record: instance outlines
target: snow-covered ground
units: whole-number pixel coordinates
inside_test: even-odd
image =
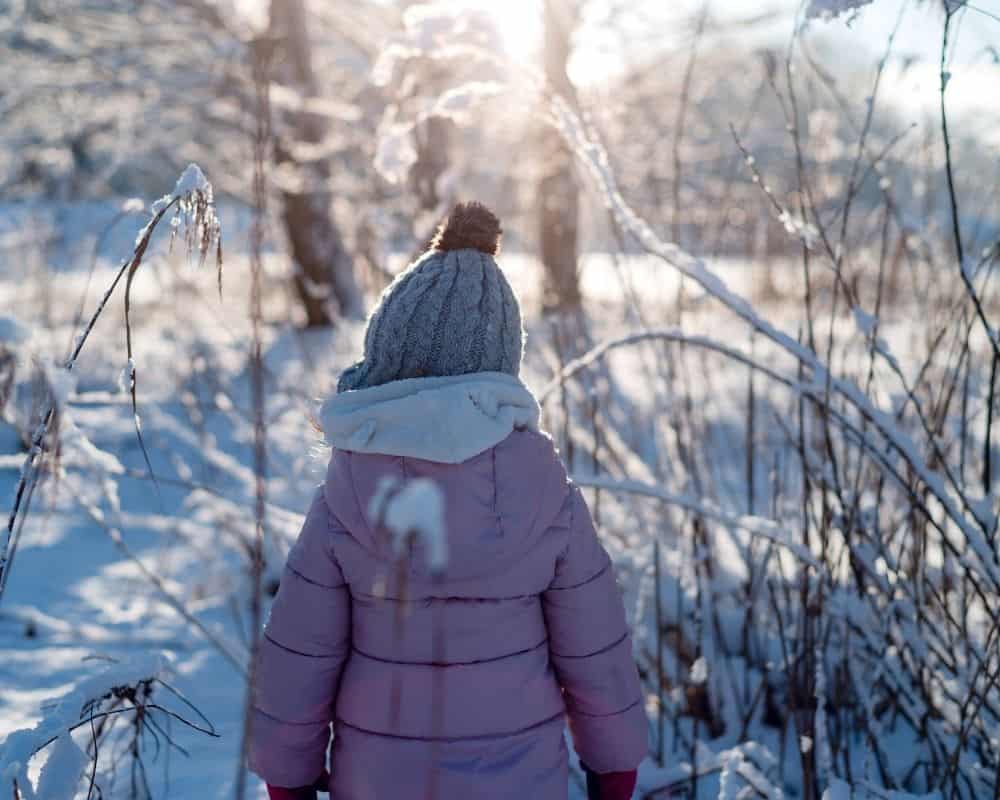
[[[0,610],[0,740],[49,716],[46,703],[107,666],[92,656],[126,661],[166,652],[172,665],[169,682],[209,719],[218,736],[207,736],[174,719],[167,732],[187,757],[147,736],[140,754],[155,798],[229,798],[233,793],[244,703],[241,666],[247,647],[248,544],[254,527],[247,263],[242,254],[227,256],[220,302],[212,275],[159,248],[140,270],[133,296],[136,377],[143,436],[156,480],[152,480],[136,435],[128,394],[118,384],[126,363],[120,297],[105,311],[82,355],[64,417],[60,475],[36,495]],[[537,318],[537,267],[529,256],[514,253],[500,256],[530,313],[526,382],[540,394],[549,386],[544,421],[561,442],[580,483],[605,487],[587,493],[626,592],[641,669],[651,687],[657,642],[653,597],[653,540],[661,541],[661,624],[665,657],[664,767],[644,764],[640,786],[683,788],[693,769],[701,773],[698,798],[742,797],[746,786],[757,786],[761,797],[801,796],[800,753],[815,744],[769,722],[775,701],[761,669],[781,663],[783,643],[772,619],[750,619],[740,593],[768,591],[760,576],[795,570],[811,557],[788,529],[799,509],[794,396],[753,384],[756,430],[748,462],[747,414],[751,382],[745,365],[704,355],[693,338],[683,355],[663,344],[615,349],[591,382],[568,386],[566,396],[548,383],[557,365],[548,324]],[[312,424],[317,405],[361,346],[359,324],[303,334],[288,323],[296,309],[283,278],[283,258],[266,259],[267,520],[265,586],[274,581],[325,465],[322,443]],[[87,314],[110,281],[114,262],[101,259],[88,279],[93,240],[73,235],[53,246],[55,255],[14,244],[0,263],[1,307],[31,333],[17,345],[19,391],[6,411],[16,425],[0,421],[0,494],[12,497],[24,456],[32,360],[57,361],[67,352],[81,296],[89,282]],[[591,310],[590,337],[596,343],[637,329],[679,326],[685,337],[705,336],[751,355],[766,367],[794,376],[794,362],[689,283],[677,310],[678,275],[657,258],[584,258],[583,282]],[[798,292],[799,273],[790,267],[725,262],[713,265],[732,290],[748,297]],[[865,382],[867,316],[843,314],[833,326],[853,378]],[[885,317],[878,331],[886,349],[906,363],[923,335],[906,314]],[[915,745],[905,724],[880,732],[892,779],[902,781]],[[878,785],[875,761],[861,736],[847,732],[854,748],[843,758],[863,781]],[[108,798],[128,795],[132,759],[125,755],[112,785],[104,753],[99,778]],[[768,301],[768,320],[794,335],[801,321],[796,305]],[[140,222],[126,219],[121,237],[101,243],[105,257],[126,252]],[[183,702],[159,688],[163,704],[189,719],[197,718]],[[640,297],[643,321],[621,301],[623,292]],[[115,210],[89,212],[98,235]],[[710,702],[721,706],[701,715],[672,713]],[[853,796],[833,778],[827,800]],[[719,523],[699,538],[695,517]],[[586,409],[589,396],[601,404],[591,416],[562,409]],[[865,609],[845,606],[844,617],[864,618]],[[639,497],[652,491],[668,499],[668,514],[658,500]],[[656,692],[650,690],[650,720],[657,720]],[[91,736],[86,726],[76,733],[82,746]],[[684,652],[690,632],[697,651]],[[877,368],[876,387],[889,369]],[[738,646],[748,629],[754,641]]]
[[[128,396],[118,384],[125,361],[119,299],[99,322],[77,368],[78,381],[69,398],[68,418],[102,457],[87,465],[77,452],[64,466],[70,473],[36,497],[0,611],[0,741],[13,731],[33,726],[45,716],[46,704],[107,665],[95,656],[123,661],[161,651],[172,655],[172,683],[211,721],[219,735],[213,739],[175,722],[169,733],[190,757],[150,747],[143,755],[154,797],[231,797],[242,722],[242,674],[174,609],[176,598],[232,653],[243,654],[246,646],[246,569],[239,550],[253,533],[252,431],[246,365],[249,329],[246,311],[246,262],[230,258],[224,273],[224,302],[215,297],[213,277],[190,266],[182,257],[152,256],[135,285],[136,366],[143,434],[158,483],[151,482],[135,432]],[[291,314],[288,298],[275,285],[269,295],[268,367],[269,579],[273,579],[324,468],[322,443],[310,421],[318,402],[360,347],[360,326],[346,325],[333,332],[301,334],[279,321]],[[85,256],[44,279],[21,280],[16,263],[8,262],[0,286],[4,304],[33,335],[18,352],[23,359],[60,357],[70,339],[69,325],[89,280],[88,313],[113,275],[114,265],[101,258],[88,280]],[[14,426],[3,423],[0,492],[11,498],[25,456]],[[587,260],[584,270],[585,287],[596,298],[618,295],[616,273],[607,260]],[[528,257],[512,253],[501,260],[528,306],[536,296],[534,265]],[[632,276],[671,297],[677,285],[659,264],[633,263]],[[114,503],[92,477],[95,462],[114,485]],[[540,389],[544,382],[542,359],[534,353],[532,383]],[[123,790],[130,786],[127,770],[113,784]],[[158,589],[136,562],[163,581]],[[31,762],[33,777],[44,761],[44,755]],[[89,730],[78,731],[80,743],[88,742]],[[112,531],[120,531],[126,555]]]

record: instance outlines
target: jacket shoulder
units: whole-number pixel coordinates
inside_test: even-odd
[[[494,452],[498,496],[506,499],[508,505],[515,505],[519,508],[533,508],[533,513],[530,520],[522,520],[532,532],[539,533],[550,527],[564,506],[570,491],[570,484],[565,467],[551,437],[546,433],[529,429],[517,429],[495,447]]]
[[[527,457],[533,457],[560,468],[566,473],[552,437],[546,432],[530,428],[515,428],[506,438],[496,445],[496,449],[508,449],[515,450]]]
[[[322,491],[331,515],[341,523],[347,530],[354,530],[364,523],[364,510],[361,506],[355,484],[352,463],[352,452],[333,448],[322,487]]]

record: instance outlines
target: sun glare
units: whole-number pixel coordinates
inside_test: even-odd
[[[532,60],[538,52],[541,29],[542,0],[474,0],[468,5],[486,11],[494,21],[506,52],[509,57],[516,61],[524,63]]]

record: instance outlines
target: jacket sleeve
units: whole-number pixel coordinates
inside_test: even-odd
[[[289,555],[262,639],[257,664],[248,767],[270,785],[282,787],[310,786],[325,768],[330,729],[341,671],[350,651],[350,593],[332,549],[332,537],[341,526],[329,510],[321,490],[317,493],[298,539]]]
[[[647,754],[648,731],[639,679],[621,597],[610,558],[598,540],[587,506],[578,488],[572,487],[556,524],[568,525],[568,543],[557,564],[554,579],[543,595],[543,608],[549,636],[550,655],[555,672],[563,690],[574,746],[581,759],[596,773],[634,770]]]

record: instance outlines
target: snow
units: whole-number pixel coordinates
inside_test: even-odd
[[[813,750],[825,796],[909,800],[922,795],[886,789],[877,761],[885,761],[897,786],[931,747],[954,751],[963,702],[991,671],[990,610],[975,602],[965,610],[968,641],[938,623],[938,596],[948,597],[949,613],[963,614],[952,586],[994,597],[997,494],[982,493],[978,475],[955,481],[928,445],[908,391],[921,365],[925,316],[884,306],[876,320],[864,282],[856,306],[820,323],[832,332],[846,367],[834,368],[801,344],[801,310],[792,304],[760,304],[754,292],[768,273],[787,297],[801,296],[800,265],[698,259],[663,238],[620,197],[608,157],[584,123],[553,110],[625,231],[646,250],[617,257],[588,252],[581,261],[583,290],[595,311],[589,323],[593,346],[557,365],[538,316],[537,264],[531,254],[505,252],[501,261],[525,304],[530,343],[524,376],[542,402],[544,429],[573,437],[575,455],[562,450],[598,519],[597,528],[615,563],[644,675],[656,674],[655,610],[663,618],[665,678],[664,767],[646,761],[639,777],[644,793],[698,775],[698,797],[801,797],[798,747]],[[42,700],[79,684],[95,651],[123,658],[163,649],[177,656],[177,682],[219,729],[221,740],[174,729],[191,758],[171,764],[170,783],[156,779],[153,797],[231,798],[246,657],[247,545],[254,524],[246,313],[241,301],[218,304],[158,249],[133,294],[138,340],[127,366],[114,313],[96,330],[70,380],[56,364],[74,333],[70,321],[85,280],[81,270],[67,267],[52,284],[51,318],[45,322],[17,269],[0,276],[0,291],[18,315],[0,319],[1,345],[54,386],[62,411],[59,458],[35,500],[0,613],[0,736],[33,730],[54,712]],[[286,256],[265,253],[268,314],[266,376],[269,461],[265,583],[276,580],[326,458],[310,420],[315,401],[360,348],[361,329],[347,321],[332,331],[302,332],[280,322],[292,314],[285,289]],[[381,518],[396,557],[413,541],[433,574],[448,567],[443,499],[437,486],[398,482],[382,487],[372,518]],[[812,663],[816,713],[801,712],[807,733],[764,720],[766,704],[782,707],[788,671],[784,646],[799,645],[806,625],[816,625],[824,650],[791,653],[793,663]],[[0,489],[11,493],[24,460],[24,436],[40,429],[25,399],[30,375],[20,372],[0,430]],[[30,765],[29,778],[55,794],[79,771],[79,755],[68,736],[55,739]],[[159,499],[137,446],[127,398],[115,389],[121,377],[126,384],[142,362],[144,432],[163,498]],[[812,502],[831,505],[822,532],[828,543],[803,540],[802,461],[814,480]],[[864,466],[860,484],[836,493],[815,484],[838,478],[821,442],[828,421],[836,454]],[[648,320],[680,319],[673,328],[634,324],[621,298],[622,273],[637,286]],[[904,516],[912,488],[926,508],[925,557],[912,564],[913,518]],[[409,125],[393,118],[401,136],[384,155],[401,182],[408,172]],[[756,393],[755,482],[748,486],[747,388],[752,373]],[[858,701],[851,712],[873,735],[841,730],[846,714],[834,701],[849,682]],[[798,453],[797,403],[814,410],[827,394],[832,398],[826,419],[804,414],[804,453]],[[707,696],[716,731],[686,712],[693,688]],[[445,104],[462,118],[488,93],[455,91]],[[661,543],[661,608],[653,602],[652,541]],[[981,729],[995,739],[997,701],[985,695]],[[964,774],[982,774],[971,747],[957,761]],[[98,262],[93,285],[107,286],[111,266]],[[984,378],[974,370],[969,389],[981,403]],[[93,216],[102,224],[124,205],[115,201]],[[941,437],[958,441],[954,418],[947,417]],[[977,459],[982,425],[968,434]],[[200,185],[193,172],[177,182],[184,188]],[[848,575],[853,569],[865,577],[858,592]],[[232,269],[246,271],[245,255],[236,253]],[[110,771],[102,763],[97,778],[106,787]],[[869,362],[875,375],[870,392],[864,381]],[[410,257],[402,251],[391,258],[393,269]],[[690,305],[674,306],[681,285]],[[831,741],[824,720],[845,738]],[[652,721],[657,700],[647,682]],[[913,733],[923,719],[927,739]]]
[[[878,324],[878,320],[858,306],[852,308],[855,323],[859,331],[866,337],[870,337],[875,333]]]
[[[931,468],[909,433],[901,428],[894,417],[879,407],[852,380],[830,376],[817,355],[757,311],[745,298],[730,290],[722,278],[701,260],[684,251],[675,243],[662,240],[647,222],[630,207],[620,192],[606,152],[575,112],[560,98],[554,97],[550,105],[552,121],[592,177],[608,208],[622,227],[633,235],[646,251],[659,257],[694,282],[758,333],[795,358],[812,377],[813,383],[801,387],[825,400],[825,390],[827,386],[852,406],[867,422],[872,424],[909,468],[914,471],[946,513],[949,522],[957,527],[971,552],[963,553],[962,558],[978,573],[985,573],[994,585],[1000,586],[1000,567],[982,528],[963,513],[964,498],[956,496],[945,483],[940,473]],[[858,442],[884,465],[892,479],[901,481],[898,471],[884,457],[869,438],[862,436]],[[829,409],[842,425],[852,425],[845,417]],[[822,382],[823,393],[816,391]]]
[[[708,665],[707,661],[704,657],[700,657],[695,661],[690,670],[689,677],[690,682],[694,684],[702,684],[706,682],[708,678]]]
[[[814,249],[819,239],[819,233],[815,225],[806,222],[801,218],[784,209],[779,213],[779,220],[787,232],[799,239],[804,243],[807,248]]]
[[[7,315],[0,315],[0,345],[6,343],[12,345],[19,345],[25,343],[30,337],[30,331],[28,327],[19,322],[15,317]]]
[[[448,118],[460,124],[467,124],[470,120],[471,111],[480,103],[498,94],[504,90],[504,85],[495,81],[472,81],[449,89],[442,93],[429,112],[427,116],[439,116]]]
[[[197,164],[191,163],[185,169],[179,177],[175,185],[172,196],[178,198],[189,194],[196,191],[211,195],[212,188],[211,185],[201,169]]]
[[[45,715],[39,694],[60,694],[80,681],[81,658],[94,651],[123,656],[165,647],[178,657],[176,682],[217,727],[222,740],[178,731],[178,742],[193,755],[172,765],[170,793],[158,780],[153,796],[229,798],[240,725],[240,676],[246,648],[231,603],[247,591],[242,550],[252,523],[251,429],[242,413],[248,402],[245,311],[196,296],[170,309],[162,303],[178,278],[165,274],[162,286],[136,285],[137,318],[146,326],[136,345],[135,362],[153,365],[144,383],[144,428],[164,500],[160,509],[135,442],[128,401],[115,390],[122,359],[115,336],[96,336],[84,352],[76,390],[65,397],[72,428],[62,428],[63,467],[51,512],[31,517],[0,613],[0,736],[31,728]],[[740,468],[743,450],[707,432],[698,442],[699,456],[713,460],[719,477],[711,492],[695,492],[682,470],[659,475],[651,466],[638,420],[674,412],[634,379],[640,372],[639,348],[667,346],[741,354],[747,361],[724,362],[694,387],[696,402],[708,418],[725,426],[742,417],[747,362],[787,377],[780,345],[758,339],[751,349],[734,323],[709,310],[688,314],[683,327],[624,332],[613,314],[595,321],[599,344],[564,366],[563,381],[571,392],[605,367],[622,379],[622,400],[634,419],[602,433],[601,448],[619,447],[629,478],[590,471],[587,461],[570,470],[591,501],[599,490],[600,530],[616,562],[636,631],[638,657],[648,671],[652,627],[638,595],[651,589],[649,544],[654,533],[663,543],[664,615],[688,634],[694,613],[691,563],[712,563],[716,578],[703,588],[716,604],[723,645],[705,636],[701,658],[680,666],[688,681],[713,695],[731,682],[762,686],[758,668],[722,654],[739,641],[744,622],[740,588],[750,577],[751,553],[774,552],[766,576],[818,569],[818,556],[800,543],[795,514],[760,501],[754,514],[745,513]],[[269,548],[265,575],[276,576],[325,464],[319,439],[307,422],[314,402],[360,348],[360,329],[346,325],[318,338],[286,329],[276,331],[266,356],[269,403]],[[732,752],[740,721],[738,695],[727,701],[729,730],[709,747],[699,740],[695,767],[680,744],[669,768],[643,767],[642,786],[650,788],[699,770],[702,800],[717,797],[724,773],[726,791],[774,798],[799,779],[788,753],[779,772],[780,736],[754,720],[749,728],[757,746],[741,745],[739,759]],[[857,680],[893,686],[901,708],[920,717],[922,706],[919,685],[913,685],[905,653],[885,641],[936,645],[931,631],[915,632],[894,623],[896,614],[912,616],[901,601],[888,610],[848,593],[839,593],[826,604],[823,620],[850,626],[861,651],[879,652],[882,662],[858,661]],[[387,532],[397,555],[412,531],[432,571],[448,564],[439,489],[401,484],[386,486],[380,499]],[[894,554],[858,544],[851,555],[891,592],[904,593],[908,579]],[[625,266],[645,286],[646,300],[667,303],[678,285],[656,257],[633,257]],[[550,431],[561,385],[548,368],[529,359],[525,376],[547,410]],[[586,258],[584,289],[608,303],[618,289],[610,259]],[[763,654],[781,675],[781,652],[766,603],[751,627]],[[894,769],[919,749],[885,715],[877,718]],[[511,252],[503,258],[513,283],[529,305],[536,301],[531,259]],[[744,264],[717,265],[718,279],[733,292],[748,292],[760,275]],[[817,372],[783,385],[791,393],[823,395],[827,375]],[[693,517],[702,520],[709,544],[694,557],[684,527]],[[868,352],[853,315],[844,314],[843,334],[861,356]],[[23,457],[13,450],[0,479],[9,490]],[[879,334],[900,343],[899,320],[882,317]],[[852,740],[857,775],[863,775],[864,740]],[[976,518],[986,516],[990,498],[971,497]],[[670,708],[683,709],[686,683],[678,687]],[[66,276],[67,310],[80,285]],[[31,346],[44,352],[48,340],[38,329]],[[689,718],[679,718],[681,738],[691,736]],[[900,346],[901,367],[910,369],[911,354]],[[871,715],[879,714],[880,693],[872,693]],[[768,322],[790,324],[781,313],[771,313]],[[52,336],[61,351],[69,336]],[[530,318],[530,337],[542,335]],[[673,718],[667,715],[668,753]],[[791,751],[800,744],[792,730]],[[785,444],[773,451],[783,460]]]
[[[446,2],[429,2],[413,4],[405,10],[403,17],[407,34],[413,41],[415,47],[422,51],[426,51],[439,44],[444,44],[459,27],[460,23],[455,4]]]
[[[833,759],[828,734],[826,672],[822,648],[818,646],[814,655],[815,671],[815,689],[816,707],[814,727],[815,732],[816,766],[818,774],[822,783],[829,784],[836,780],[833,773]]]
[[[413,139],[415,126],[432,117],[444,117],[461,124],[468,124],[477,105],[502,92],[505,86],[495,81],[472,81],[446,90],[418,113],[409,117],[403,116],[399,107],[391,105],[387,108],[376,134],[374,165],[379,174],[393,185],[404,182],[412,166],[416,163],[418,156]]]
[[[120,208],[121,213],[126,214],[143,213],[145,210],[145,204],[141,198],[135,197],[126,199],[121,205]]]
[[[848,14],[848,25],[861,10],[871,4],[874,0],[810,0],[806,10],[806,17],[810,19],[817,18],[828,20],[838,17],[843,14]]]
[[[424,547],[428,566],[433,574],[440,574],[446,569],[448,560],[447,538],[444,522],[444,495],[440,488],[433,480],[426,478],[416,478],[403,481],[390,477],[382,479],[370,502],[369,513],[372,518],[380,521],[390,533],[392,551],[398,559],[404,556],[411,536]]]
[[[71,732],[89,718],[91,713],[97,715],[101,709],[101,699],[116,687],[133,686],[143,681],[163,676],[169,671],[170,660],[163,654],[137,656],[125,662],[112,663],[99,673],[79,681],[71,691],[54,701],[46,715],[33,727],[13,730],[0,743],[0,775],[8,781],[16,779],[26,799],[32,800],[37,791],[38,800],[73,800],[84,768],[90,761],[72,739]],[[41,772],[37,787],[33,791],[27,767],[36,753],[51,746],[52,750]]]
[[[73,800],[86,768],[91,760],[76,743],[68,732],[59,736],[51,747],[51,751],[41,771],[36,791],[37,797],[46,800]],[[26,784],[19,782],[23,794],[25,794]]]
[[[150,206],[150,213],[155,216],[173,203],[196,192],[205,195],[210,204],[213,200],[213,187],[197,164],[191,163],[185,169],[178,178],[171,193],[162,197]]]
[[[737,800],[741,796],[739,791],[740,785],[737,769],[741,760],[739,754],[734,752],[727,757],[722,768],[720,776],[720,783],[718,796],[718,800]]]
[[[872,33],[895,15],[890,4],[859,0],[810,0],[795,13],[797,37],[760,71],[700,48],[683,139],[655,104],[679,88],[671,60],[624,59],[642,73],[638,83],[601,75],[567,104],[530,67],[508,65],[506,56],[537,33],[520,9],[441,0],[310,12],[318,96],[276,82],[269,88],[276,132],[302,166],[268,170],[267,246],[262,256],[267,457],[263,612],[329,454],[312,424],[316,401],[361,348],[362,328],[350,319],[327,331],[301,331],[278,203],[280,192],[329,191],[345,248],[377,293],[383,259],[394,273],[454,199],[477,194],[502,209],[510,246],[500,260],[524,303],[528,347],[522,374],[541,402],[539,427],[551,433],[611,555],[634,637],[657,758],[640,765],[641,796],[899,800],[994,797],[1000,748],[995,599],[1000,591],[997,446],[987,435],[990,323],[980,319],[962,344],[972,282],[988,316],[996,310],[997,204],[981,136],[997,137],[981,98],[990,96],[989,21],[975,4],[946,0],[955,38],[940,64],[941,11],[906,4],[903,23],[923,33],[886,62],[883,91],[857,85],[854,67]],[[84,798],[89,771],[87,699],[161,669],[155,653],[169,653],[177,685],[211,721],[206,734],[178,724],[165,730],[191,757],[175,759],[161,737],[131,753],[127,726],[103,741],[96,775],[101,797],[123,800],[135,764],[150,778],[152,798],[232,799],[249,650],[255,491],[249,321],[245,301],[249,138],[207,134],[245,129],[250,110],[201,67],[244,65],[248,28],[207,25],[157,0],[136,21],[86,1],[0,27],[12,93],[2,99],[7,147],[0,151],[0,184],[22,198],[0,202],[0,490],[31,507],[0,535],[0,798],[16,775],[23,798]],[[541,307],[533,192],[547,165],[521,138],[539,121],[554,124],[580,167],[581,286],[587,300],[586,335],[566,349]],[[433,482],[397,480],[382,485],[371,511],[391,556],[445,579],[448,562],[445,497]],[[221,233],[206,170],[230,205],[233,279],[221,300],[182,269],[184,253],[205,256]],[[937,114],[943,90],[968,116],[953,128],[966,261],[955,263]],[[449,119],[447,164],[431,186],[410,184],[426,120]],[[151,247],[131,294],[132,346],[126,354],[114,276],[138,242]],[[580,56],[595,25],[602,40],[635,15],[627,3],[606,19],[588,14],[571,42]],[[717,211],[698,196],[721,181],[732,209],[715,244],[696,234]],[[906,119],[886,113],[882,101],[935,117],[904,138]],[[120,80],[96,103],[88,70],[97,62]],[[289,121],[337,122],[313,141],[294,141]],[[144,459],[128,393],[140,362]],[[372,445],[382,421],[360,418],[347,449]],[[171,192],[152,204],[114,191],[143,192],[158,175]],[[79,325],[103,290],[111,305],[85,337]],[[192,46],[132,49],[133,21],[155,40]],[[867,146],[854,148],[854,130],[867,111],[876,112]],[[601,73],[602,58],[572,59],[569,74]],[[730,119],[746,131],[745,163],[724,128]],[[845,203],[844,167],[856,154],[858,183]],[[683,212],[671,225],[669,185],[676,185]],[[178,711],[202,723],[190,706],[157,684]],[[804,792],[804,756],[815,769],[816,792]],[[466,433],[455,417],[441,414],[442,431]],[[477,408],[495,417],[493,396],[476,395]],[[801,133],[803,174],[787,134]],[[746,256],[719,259],[743,235]],[[583,794],[571,752],[571,798]],[[675,144],[686,178],[663,155]],[[72,343],[87,344],[66,368]],[[306,278],[314,299],[328,290]],[[178,175],[161,172],[197,159]]]
[[[658,499],[672,506],[689,510],[719,522],[728,527],[739,529],[777,544],[796,556],[803,563],[818,568],[819,564],[807,549],[792,541],[787,532],[783,531],[772,520],[746,515],[735,515],[714,506],[709,502],[699,498],[672,493],[659,487],[632,480],[616,480],[598,476],[590,476],[574,473],[572,478],[578,485],[618,492],[642,495]]]
[[[849,785],[845,782],[839,779],[834,779],[823,793],[822,800],[852,800],[852,793]]]
[[[379,126],[374,164],[379,174],[391,183],[402,183],[406,178],[410,169],[417,161],[417,152],[412,139],[413,123],[396,122],[391,119]]]
[[[71,370],[63,366],[42,362],[47,385],[50,391],[52,402],[57,410],[65,410],[71,395],[75,390],[77,379]]]
[[[135,379],[136,368],[134,360],[130,357],[120,373],[118,380],[118,387],[120,391],[124,393],[130,391]]]

